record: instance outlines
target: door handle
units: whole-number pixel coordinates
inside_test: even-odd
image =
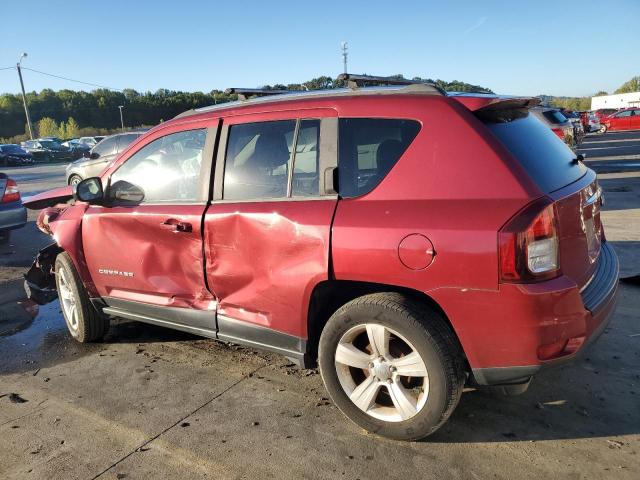
[[[170,218],[160,224],[160,227],[164,229],[172,230],[176,232],[183,232],[187,233],[192,232],[193,228],[191,223],[186,222],[182,222],[176,219]]]

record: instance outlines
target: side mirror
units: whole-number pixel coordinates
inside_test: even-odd
[[[91,151],[89,155],[89,158],[92,159],[98,159],[100,156],[100,154],[96,152],[92,151]]]
[[[128,205],[136,205],[142,202],[145,196],[144,191],[138,186],[124,180],[120,180],[110,185],[110,197],[118,203]]]
[[[94,177],[83,180],[73,187],[73,196],[75,200],[78,200],[92,204],[101,204],[104,198],[104,194],[101,179],[98,177]]]

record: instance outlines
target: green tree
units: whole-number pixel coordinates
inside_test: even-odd
[[[635,76],[625,83],[614,92],[616,94],[636,92],[640,91],[640,76]]]
[[[595,97],[600,96],[604,96],[608,95],[608,92],[604,91],[599,91],[594,95]]]
[[[69,138],[69,139],[78,137],[78,133],[79,127],[77,123],[73,117],[69,117],[66,123],[62,121],[59,126],[59,137],[64,139],[65,138]]]
[[[49,117],[44,117],[39,120],[37,124],[37,128],[38,136],[43,137],[58,136],[59,132],[59,127],[55,120]]]

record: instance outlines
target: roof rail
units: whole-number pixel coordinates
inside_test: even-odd
[[[291,90],[277,90],[253,88],[228,88],[223,92],[226,94],[237,94],[239,100],[243,101],[248,99],[253,96],[265,96],[285,94],[296,92]]]
[[[401,85],[410,86],[417,85],[429,90],[434,90],[446,96],[446,92],[439,87],[433,84],[425,82],[393,77],[372,76],[346,73],[342,73],[336,78],[339,80],[346,81],[348,87],[354,90],[364,86],[383,85]]]

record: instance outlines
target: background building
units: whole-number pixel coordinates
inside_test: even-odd
[[[616,108],[616,109],[636,106],[640,106],[640,92],[633,92],[631,93],[625,93],[619,94],[598,96],[591,99],[591,110],[594,110],[606,108]]]

